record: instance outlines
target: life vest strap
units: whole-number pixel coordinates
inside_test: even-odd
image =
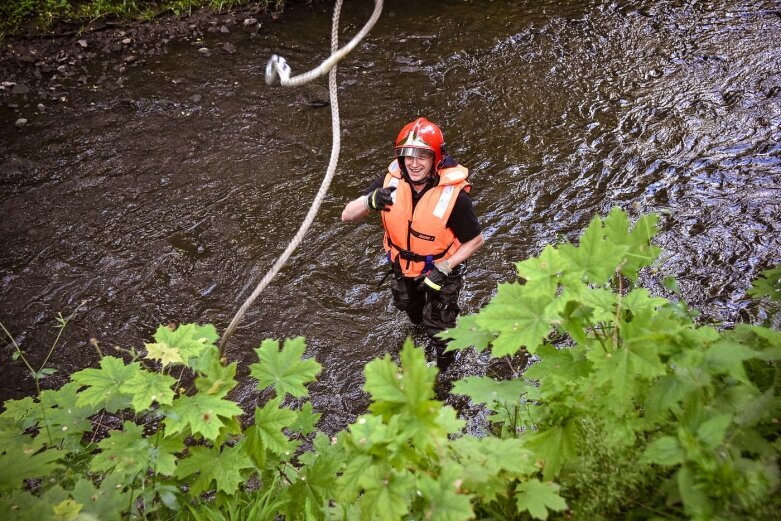
[[[442,251],[436,254],[426,255],[417,254],[411,251],[399,247],[392,242],[388,235],[387,240],[390,247],[398,251],[398,255],[401,259],[413,262],[424,262],[426,265],[426,270],[432,269],[434,265],[434,261],[440,259],[446,255],[453,243],[452,243]],[[389,261],[390,260],[390,253],[389,256]]]

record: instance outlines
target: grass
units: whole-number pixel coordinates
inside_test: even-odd
[[[241,6],[255,4],[259,10],[280,9],[284,6],[285,0],[12,0],[0,2],[0,40],[23,33],[44,34],[50,31],[60,22],[85,26],[100,19],[123,20],[148,20],[167,13],[178,15],[191,12],[199,7],[208,7],[218,12],[222,12]]]

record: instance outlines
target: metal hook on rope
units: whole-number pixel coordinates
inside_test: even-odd
[[[270,86],[274,84],[277,79],[279,78],[281,84],[285,83],[290,79],[291,69],[285,59],[275,54],[273,54],[266,65],[265,76],[266,84]]]
[[[378,19],[382,10],[383,0],[375,0],[375,8],[369,20],[359,33],[344,47],[338,50],[338,26],[342,0],[336,0],[332,25],[331,56],[318,67],[298,76],[290,78],[291,70],[284,58],[273,54],[266,67],[265,76],[267,84],[272,85],[278,77],[282,86],[299,86],[329,73],[329,89],[332,120],[332,150],[326,174],[305,218],[298,231],[283,252],[236,313],[220,340],[219,347],[220,357],[224,355],[228,341],[243,318],[249,307],[271,281],[301,242],[312,223],[324,199],[337,166],[340,149],[340,132],[339,111],[336,81],[336,64],[348,54],[367,35]]]
[[[368,33],[379,19],[383,6],[383,0],[375,0],[375,8],[370,18],[361,30],[343,47],[337,50],[332,50],[331,56],[314,69],[307,72],[291,78],[291,69],[284,58],[273,54],[266,65],[265,80],[268,85],[273,85],[278,77],[282,86],[300,86],[328,73],[336,64],[349,54]]]

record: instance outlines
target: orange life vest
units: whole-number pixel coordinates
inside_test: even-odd
[[[416,204],[413,211],[412,186],[403,178],[397,160],[388,167],[388,173],[384,180],[383,187],[396,186],[392,196],[395,202],[389,206],[390,210],[381,212],[385,231],[384,246],[389,259],[393,263],[398,258],[403,274],[407,277],[417,277],[433,267],[434,261],[450,258],[460,245],[452,231],[446,226],[461,189],[469,191],[471,186],[467,180],[468,170],[460,165],[439,170],[439,183],[427,191]]]

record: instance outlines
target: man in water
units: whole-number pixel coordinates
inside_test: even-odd
[[[392,293],[396,308],[406,312],[413,324],[422,324],[436,355],[436,364],[442,372],[453,362],[454,353],[445,353],[446,342],[434,336],[445,329],[454,327],[459,310],[458,300],[468,259],[485,243],[469,193],[468,170],[446,154],[443,134],[439,127],[421,116],[401,129],[395,143],[395,159],[390,165],[387,173],[377,178],[363,195],[347,204],[342,213],[342,221],[356,222],[374,211],[380,213],[385,230],[384,247],[393,269]]]

